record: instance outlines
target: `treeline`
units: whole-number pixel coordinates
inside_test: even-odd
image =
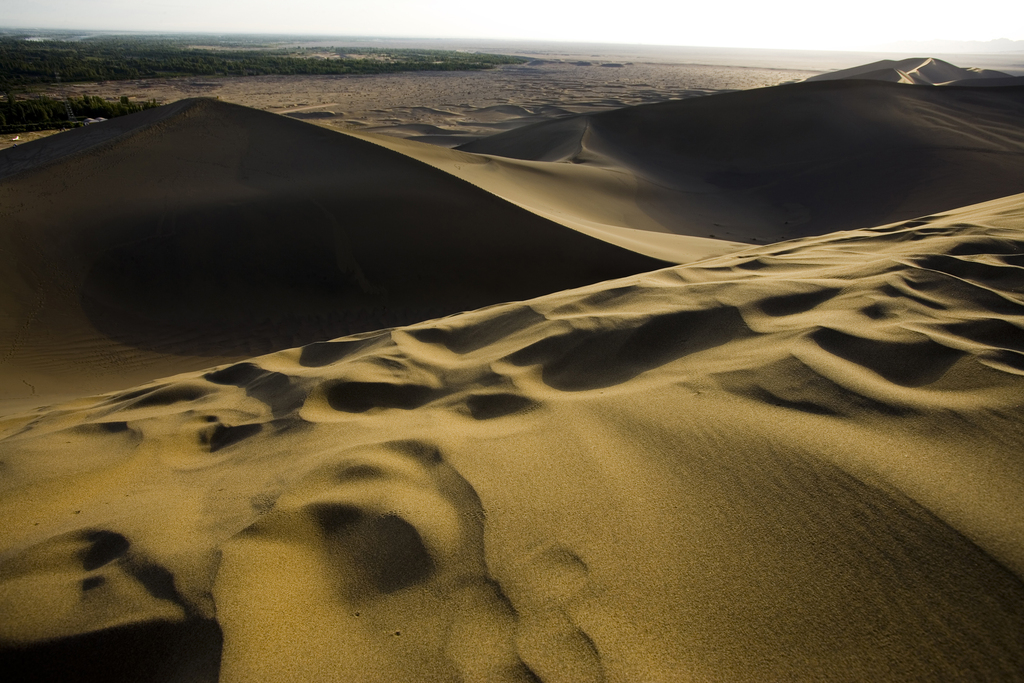
[[[294,49],[274,48],[230,49],[201,49],[184,40],[159,37],[102,37],[73,40],[31,39],[0,35],[0,76],[6,79],[8,88],[53,82],[58,73],[63,81],[80,82],[182,76],[210,76],[373,74],[399,71],[488,69],[503,64],[525,63],[525,59],[511,56],[438,50],[343,48]],[[340,56],[351,54],[369,55],[373,58],[316,58],[313,54],[328,52]]]
[[[0,133],[16,133],[52,129],[71,126],[63,100],[43,96],[37,98],[22,100],[8,98],[6,102],[0,103]],[[111,118],[137,112],[159,106],[155,100],[142,102],[132,102],[126,97],[122,97],[117,101],[112,102],[96,96],[85,95],[81,97],[69,97],[68,102],[75,118]]]

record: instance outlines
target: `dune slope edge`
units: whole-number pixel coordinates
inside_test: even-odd
[[[626,108],[598,114],[565,118],[512,130],[460,146],[460,151],[519,160],[520,177],[541,191],[522,201],[587,216],[609,198],[591,202],[578,188],[600,176],[604,195],[628,194],[628,201],[619,202],[619,215],[641,212],[631,227],[732,241],[767,243],[841,230],[875,226],[1024,192],[1024,87],[978,88],[914,86],[854,79],[792,84]],[[486,167],[467,166],[462,173],[473,173],[484,186]],[[565,162],[547,171],[541,162]]]

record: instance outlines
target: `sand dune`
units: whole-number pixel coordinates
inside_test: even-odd
[[[955,81],[946,85],[959,86],[982,87],[1005,87],[1020,86],[1024,85],[1024,77],[1020,76],[1009,76],[1005,77],[999,77],[976,79],[971,79],[959,81]]]
[[[1010,74],[990,69],[962,68],[939,59],[931,58],[909,58],[901,60],[882,60],[868,64],[809,77],[806,81],[816,81],[846,79],[863,79],[922,85],[969,84],[973,81],[979,80],[1010,78]]]
[[[864,81],[833,81],[789,85],[625,109],[534,125],[460,146],[460,151],[532,161],[564,161],[580,167],[603,170],[632,183],[632,203],[650,219],[642,228],[725,240],[766,242],[892,222],[1024,191],[1024,88],[989,90],[914,88]],[[549,193],[580,197],[575,176],[565,170],[564,181],[552,176]],[[582,196],[577,204],[586,207],[591,200]]]
[[[2,239],[2,399],[41,402],[84,380],[98,391],[210,365],[217,358],[238,358],[352,333],[423,320],[500,302],[522,299],[665,265],[540,218],[428,165],[345,135],[275,115],[209,100],[193,100],[26,144],[5,152],[0,163],[0,203],[4,207]]]
[[[0,615],[0,671],[34,681],[312,682],[877,681],[1019,680],[1024,667],[1024,234],[1024,87],[940,88],[842,78],[594,113],[600,109],[665,97],[680,77],[656,65],[578,59],[485,81],[499,89],[530,83],[529,96],[438,100],[434,75],[359,101],[323,95],[272,114],[212,100],[188,100],[0,152]],[[935,59],[860,72],[897,81],[962,76]],[[361,131],[336,132],[295,119],[360,121]],[[453,150],[407,137],[443,143],[517,126]],[[477,75],[436,81],[470,84]]]
[[[645,212],[638,198],[646,186],[642,179],[622,168],[518,160],[463,152],[390,136],[350,132],[349,134],[417,159],[486,190],[539,216],[641,254],[672,263],[685,263],[723,254],[745,247],[743,243],[709,237],[672,234]],[[678,216],[678,223],[687,220],[687,216]]]
[[[64,84],[69,96],[91,95],[115,100],[122,95],[164,104],[203,96],[283,114],[299,113],[324,125],[382,131],[398,123],[436,125],[448,131],[443,138],[433,137],[432,142],[453,146],[495,132],[491,124],[502,121],[535,122],[566,113],[587,113],[625,106],[698,96],[717,91],[769,86],[806,77],[811,69],[825,68],[834,62],[818,60],[791,68],[777,68],[761,59],[748,64],[736,55],[723,67],[721,60],[701,61],[710,55],[657,55],[658,50],[631,56],[632,63],[616,69],[577,65],[581,55],[547,54],[541,60],[534,49],[531,64],[505,66],[488,71],[395,73],[365,76],[249,76],[241,77],[150,79],[96,83]],[[496,116],[494,107],[517,106],[530,114],[524,117],[521,112]],[[400,47],[438,48],[437,42],[415,45],[394,45]],[[414,132],[389,130],[391,134],[419,138]],[[480,49],[480,46],[448,45],[450,49]],[[494,51],[507,55],[517,51],[509,46]],[[595,46],[585,46],[586,56],[592,60]],[[478,116],[489,118],[490,124],[478,126]],[[9,146],[9,139],[0,138],[0,151]],[[43,94],[61,97],[56,87]]]
[[[313,344],[7,418],[2,423],[0,627],[5,667],[32,664],[39,680],[65,680],[69,660],[86,680],[139,680],[142,670],[161,680],[281,681],[1014,680],[1024,668],[1024,539],[1021,396],[1024,389],[1024,194],[908,222],[796,240],[405,327]]]

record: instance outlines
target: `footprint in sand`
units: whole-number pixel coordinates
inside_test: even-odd
[[[539,679],[516,653],[516,614],[484,563],[482,506],[474,490],[432,445],[414,440],[370,444],[345,451],[304,478],[279,498],[274,510],[226,544],[214,592],[220,622],[226,635],[221,681],[276,680],[346,680],[350,681],[449,680],[455,670],[463,681],[534,681]]]

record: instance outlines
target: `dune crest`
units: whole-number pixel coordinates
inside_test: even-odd
[[[492,680],[496,681],[719,680],[1013,679],[1024,667],[1024,539],[1021,393],[1024,388],[1024,194],[915,220],[785,242],[422,323],[322,342],[3,419],[0,441],[2,463],[0,602],[4,664],[47,663],[74,651],[87,671],[97,657],[116,658],[116,645],[149,647],[156,667],[193,661],[192,680]],[[198,646],[205,656],[179,661],[179,653]]]
[[[560,213],[575,217],[595,213],[594,203],[606,202],[605,215],[631,216],[632,227],[737,242],[771,242],[904,220],[1024,191],[1024,87],[975,90],[906,87],[882,82],[842,80],[794,84],[635,107],[528,126],[459,146],[459,151],[532,163],[506,164],[508,180],[531,187],[530,198],[518,200],[486,166],[465,165],[461,176],[527,206],[557,207]],[[580,189],[595,181],[618,190],[619,199],[611,209],[613,192],[604,191],[599,201]],[[547,194],[535,191],[530,178],[543,173]],[[417,155],[417,148],[409,146],[406,154]]]
[[[523,299],[662,266],[666,264],[544,219],[421,162],[346,135],[276,115],[211,100],[191,100],[26,144],[2,154],[10,174],[0,180],[0,203],[3,207],[0,337],[5,340],[0,367],[0,400],[40,403],[67,394],[68,385],[86,383],[95,392],[319,340],[433,318],[501,302]]]
[[[975,81],[984,81],[990,79],[1012,78],[1009,74],[991,69],[963,68],[936,58],[907,58],[902,60],[882,60],[868,64],[826,73],[807,78],[806,81],[821,81],[847,79],[861,79],[920,85],[968,85]]]
[[[891,222],[1024,190],[1024,89],[926,89],[860,81],[831,81],[739,92],[565,119],[489,137],[457,151],[371,134],[347,135],[214,100],[187,101],[5,150],[0,161],[0,198],[5,208],[2,330],[9,343],[0,362],[0,399],[11,409],[72,397],[81,385],[93,393],[317,340],[418,321],[734,251],[745,242],[766,242]]]

